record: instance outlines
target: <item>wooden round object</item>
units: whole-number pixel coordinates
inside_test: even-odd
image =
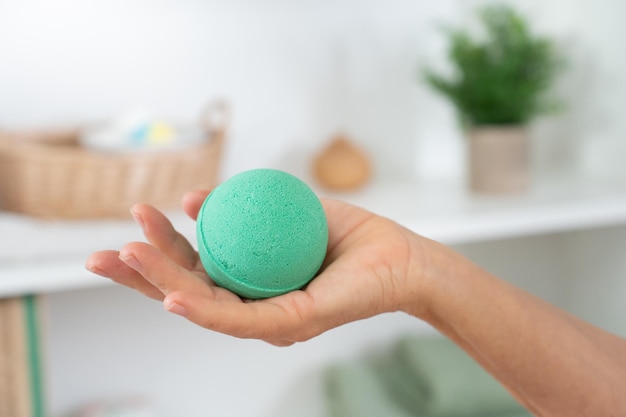
[[[361,150],[352,143],[344,136],[337,136],[326,146],[314,160],[313,168],[316,180],[324,187],[328,189],[340,191],[348,191],[357,189],[365,185],[371,177],[371,165],[369,157]]]

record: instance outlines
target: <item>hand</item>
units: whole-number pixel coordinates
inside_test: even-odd
[[[329,243],[326,258],[319,274],[304,289],[262,300],[246,300],[214,284],[205,272],[193,247],[157,209],[147,205],[136,205],[132,210],[149,243],[132,242],[119,251],[103,251],[92,254],[87,261],[88,269],[163,302],[165,308],[203,327],[238,337],[261,339],[273,344],[284,346],[309,339],[339,325],[385,312],[401,310],[424,320],[454,341],[509,389],[512,394],[537,415],[563,416],[580,414],[580,410],[589,410],[588,415],[623,415],[626,408],[623,386],[626,380],[626,340],[574,317],[490,274],[444,246],[419,236],[384,218],[340,201],[322,200],[329,227]],[[208,192],[194,192],[184,196],[183,209],[194,219]]]
[[[136,242],[128,243],[119,251],[102,251],[92,254],[87,261],[86,268],[93,272],[110,278],[116,282],[137,290],[149,297],[162,301],[167,310],[183,316],[202,327],[238,337],[261,339],[276,345],[286,345],[309,339],[339,325],[385,312],[400,310],[410,304],[414,306],[420,289],[408,277],[423,269],[424,261],[423,239],[391,221],[346,203],[334,200],[323,199],[322,203],[328,220],[329,236],[327,255],[320,273],[304,289],[262,300],[248,300],[215,285],[207,275],[194,248],[182,235],[175,231],[170,221],[156,209],[147,205],[136,205],[130,210],[142,229],[149,243]],[[183,198],[183,208],[190,217],[195,218],[208,192],[192,192]]]

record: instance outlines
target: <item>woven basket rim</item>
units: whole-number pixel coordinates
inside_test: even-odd
[[[13,157],[18,156],[30,158],[44,157],[48,158],[57,156],[61,156],[65,159],[76,158],[98,160],[122,161],[127,160],[156,160],[174,153],[181,155],[189,153],[194,153],[206,147],[223,135],[224,131],[215,131],[207,132],[205,139],[199,143],[175,149],[152,151],[146,151],[138,150],[134,151],[114,152],[100,151],[82,147],[76,143],[81,130],[58,128],[60,129],[33,130],[25,133],[5,132],[0,131],[0,153]],[[63,135],[69,144],[59,144],[45,139],[46,137]]]

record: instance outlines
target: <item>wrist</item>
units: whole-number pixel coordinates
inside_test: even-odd
[[[447,293],[446,287],[451,288],[456,274],[454,268],[462,268],[468,261],[446,246],[438,242],[415,235],[413,242],[413,255],[406,274],[405,283],[407,290],[401,304],[402,311],[432,324],[435,319],[435,311],[442,294]]]

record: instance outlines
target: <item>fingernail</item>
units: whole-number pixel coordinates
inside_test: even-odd
[[[135,270],[139,272],[141,271],[142,267],[142,265],[140,261],[133,255],[132,254],[120,253],[119,258],[121,260],[126,264]]]
[[[144,221],[143,216],[136,211],[135,207],[132,207],[130,210],[131,214],[133,218],[139,225],[143,230],[144,227]]]
[[[166,299],[164,302],[164,308],[168,311],[177,315],[185,317],[189,314],[187,309],[183,306],[175,302],[170,301]]]
[[[105,273],[98,267],[91,262],[92,261],[87,261],[87,264],[86,262],[85,267],[88,271],[101,276],[105,276],[106,277]]]

